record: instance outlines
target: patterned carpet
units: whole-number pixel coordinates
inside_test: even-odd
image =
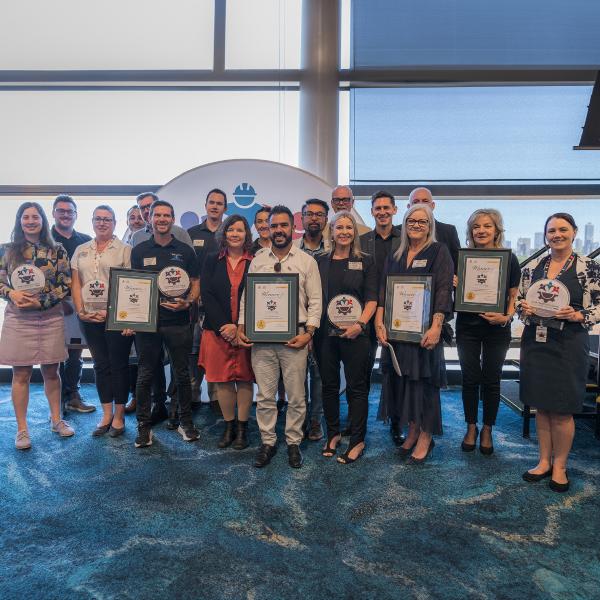
[[[306,443],[304,469],[289,469],[284,444],[270,466],[260,471],[250,466],[258,439],[253,421],[253,447],[241,452],[216,449],[221,427],[204,407],[195,415],[202,434],[200,443],[188,444],[162,425],[155,429],[155,445],[142,451],[133,448],[134,420],[129,416],[126,436],[113,440],[90,437],[98,415],[75,415],[70,420],[77,430],[75,438],[62,440],[49,432],[46,404],[40,386],[36,384],[29,412],[33,449],[20,454],[14,448],[14,423],[8,385],[0,388],[0,510],[2,514],[0,578],[0,598],[139,599],[290,599],[507,598],[598,599],[600,587],[600,446],[588,426],[579,422],[571,466],[572,491],[564,496],[551,492],[544,483],[526,485],[519,476],[536,462],[535,442],[521,439],[519,417],[502,406],[495,436],[496,453],[489,458],[459,451],[463,429],[460,393],[452,390],[443,395],[445,431],[427,464],[415,467],[400,461],[394,454],[386,427],[374,421],[379,386],[372,391],[367,454],[360,462],[346,467],[320,456],[320,444]],[[84,388],[86,398],[96,398],[92,385]]]

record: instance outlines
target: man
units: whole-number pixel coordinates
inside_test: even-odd
[[[203,222],[189,229],[188,233],[192,241],[193,247],[197,257],[199,273],[201,274],[205,257],[210,253],[217,251],[218,247],[215,238],[215,234],[222,224],[224,214],[227,208],[227,197],[225,192],[217,188],[208,191],[205,201],[206,218]],[[198,317],[194,324],[192,351],[190,359],[190,368],[192,376],[192,393],[193,401],[199,400],[200,389],[204,375],[204,369],[198,365],[198,361],[202,332],[202,326],[204,319],[204,310],[200,301],[198,309]],[[212,383],[207,383],[207,387],[210,408],[216,416],[221,416],[221,412],[216,395],[216,386]]]
[[[288,447],[288,462],[292,468],[301,468],[303,460],[299,445],[303,438],[303,427],[306,411],[304,383],[307,363],[308,345],[320,323],[322,297],[320,277],[317,264],[313,257],[292,244],[293,216],[289,208],[279,205],[272,209],[269,218],[272,246],[259,252],[250,264],[249,273],[271,273],[278,272],[299,274],[299,325],[297,334],[286,343],[263,343],[252,346],[252,364],[258,386],[256,416],[262,440],[254,465],[259,468],[267,466],[276,452],[277,437],[275,431],[278,412],[276,404],[276,395],[280,373],[282,373],[288,400],[285,434]],[[245,334],[244,319],[245,293],[241,301],[238,337],[240,345],[251,346]]]
[[[450,252],[454,265],[455,274],[458,266],[458,252],[461,246],[455,226],[435,220],[435,233],[437,241],[447,246]],[[407,208],[415,204],[426,204],[433,211],[435,208],[435,202],[431,192],[428,188],[422,187],[417,187],[410,193]]]
[[[71,196],[64,194],[56,197],[53,204],[53,212],[54,224],[51,231],[54,240],[58,243],[62,244],[66,251],[70,260],[78,246],[92,239],[89,235],[77,232],[74,227],[77,216],[77,209],[75,201]],[[85,413],[96,411],[96,406],[87,404],[83,401],[79,392],[83,363],[81,349],[69,348],[67,360],[60,365],[60,374],[62,382],[62,402],[65,409]],[[74,314],[70,297],[66,303],[65,315]]]
[[[292,243],[314,257],[319,254],[330,251],[330,240],[323,235],[327,222],[329,207],[325,201],[316,198],[307,200],[301,210],[304,234]],[[310,425],[306,424],[308,431],[307,438],[312,441],[320,441],[323,437],[322,420],[323,414],[322,391],[322,383],[318,367],[313,353],[309,351],[308,362],[308,374],[310,378]],[[307,420],[309,415],[307,405]]]
[[[150,216],[151,205],[159,199],[157,195],[151,192],[144,192],[136,197],[136,202],[141,212],[143,220],[146,224],[144,228],[137,231],[131,236],[130,243],[133,247],[146,240],[150,239],[152,232],[152,226]],[[186,230],[173,223],[172,233],[175,238],[192,247],[192,242]]]
[[[136,390],[138,429],[138,435],[134,443],[137,448],[152,445],[151,387],[154,371],[159,360],[163,342],[168,349],[178,392],[179,410],[179,425],[177,430],[185,441],[196,441],[199,436],[192,420],[191,401],[191,387],[188,361],[191,350],[192,338],[190,327],[190,308],[199,298],[199,278],[196,257],[191,247],[175,238],[172,232],[175,216],[173,206],[166,201],[158,200],[151,205],[150,216],[153,233],[149,240],[142,242],[134,247],[131,256],[132,268],[158,272],[169,266],[179,267],[185,270],[190,278],[190,290],[185,296],[173,299],[163,299],[159,307],[157,333],[138,332],[136,336],[138,356],[138,376]]]
[[[352,189],[348,186],[338,186],[332,190],[331,204],[334,214],[343,210],[352,212],[354,204],[354,198]],[[361,235],[370,231],[369,227],[361,223],[357,223],[358,234]],[[327,237],[329,237],[329,233],[327,231]]]

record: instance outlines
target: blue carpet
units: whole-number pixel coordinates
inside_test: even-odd
[[[65,440],[49,432],[47,407],[40,385],[33,386],[30,420],[33,450],[18,453],[14,448],[14,422],[8,386],[0,387],[0,509],[2,516],[0,582],[0,598],[196,599],[399,598],[591,599],[600,597],[600,504],[598,493],[600,447],[588,426],[578,424],[570,471],[573,490],[564,496],[551,492],[544,483],[526,485],[519,475],[536,462],[536,442],[520,438],[520,419],[502,405],[495,434],[496,453],[491,457],[461,453],[459,446],[464,430],[459,391],[447,391],[443,396],[445,435],[439,439],[432,458],[424,466],[411,466],[396,458],[386,427],[375,421],[379,385],[372,389],[367,454],[356,465],[344,466],[320,456],[321,443],[305,443],[305,468],[289,469],[284,444],[270,466],[260,471],[250,466],[259,436],[252,420],[252,447],[242,452],[215,448],[222,426],[204,407],[195,416],[202,435],[200,443],[189,444],[162,425],[155,428],[155,443],[150,449],[134,450],[134,417],[128,417],[126,436],[115,439],[90,437],[99,414],[71,416],[77,435]],[[93,386],[84,386],[85,397],[97,399]]]

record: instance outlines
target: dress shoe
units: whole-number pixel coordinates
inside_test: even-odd
[[[466,443],[463,438],[463,440],[461,443],[461,450],[464,452],[471,452],[475,450],[476,446],[476,442],[479,432],[479,430],[477,426],[475,429],[475,439],[474,443]]]
[[[136,400],[135,396],[132,396],[130,400],[126,405],[125,409],[125,413],[129,414],[134,413],[135,413],[136,409]]]
[[[111,438],[115,438],[120,436],[124,434],[125,430],[125,425],[122,425],[124,426],[118,428],[114,427],[111,424],[108,434]]]
[[[398,455],[403,458],[409,457],[412,453],[416,445],[417,441],[415,441],[410,447],[406,448],[401,445],[398,449]]]
[[[97,425],[95,429],[92,433],[93,438],[94,437],[99,437],[104,435],[109,432],[112,426],[112,421],[105,425]]]
[[[409,461],[413,464],[423,464],[432,454],[433,449],[435,446],[435,442],[433,438],[432,438],[429,445],[427,452],[425,456],[421,458],[417,458],[411,455],[409,459]]]
[[[65,405],[66,409],[70,411],[74,411],[84,413],[94,412],[96,409],[95,405],[86,404],[83,400],[78,392],[72,392],[69,397]]]
[[[480,453],[483,455],[489,456],[493,454],[494,450],[493,442],[492,437],[492,431],[491,427],[484,426],[481,433],[479,440],[480,440]],[[489,429],[490,446],[484,446],[482,443],[483,434],[486,429]]]
[[[549,482],[549,488],[555,492],[562,493],[568,491],[570,486],[570,483],[568,479],[568,474],[565,469],[565,477],[567,477],[567,481],[564,483],[559,483],[551,478]]]
[[[404,443],[405,439],[403,435],[398,422],[391,422],[390,427],[390,434],[395,445],[399,447]]]
[[[225,428],[220,440],[219,439],[218,446],[220,448],[225,448],[231,445],[235,438],[236,427],[235,426],[235,418],[230,421],[225,421]]]
[[[255,459],[254,466],[258,468],[262,468],[269,464],[271,460],[276,453],[276,446],[271,446],[266,444],[262,444],[259,449]]]
[[[541,473],[537,474],[531,473],[527,471],[522,474],[522,479],[529,483],[538,482],[552,475],[552,466],[548,471]]]
[[[288,462],[291,468],[300,468],[303,463],[303,457],[299,445],[292,444],[288,446],[287,450],[288,454]]]
[[[235,439],[232,444],[232,448],[236,450],[242,450],[248,447],[249,443],[247,431],[248,423],[247,421],[238,421],[236,435]]]
[[[307,437],[311,441],[318,441],[322,439],[324,435],[323,429],[320,421],[312,421],[309,428]]]
[[[156,403],[152,406],[151,415],[151,424],[155,425],[167,419],[169,415],[166,407],[164,403]]]

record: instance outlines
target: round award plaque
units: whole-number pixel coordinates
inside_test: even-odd
[[[89,280],[83,285],[81,293],[85,309],[91,311],[106,310],[108,303],[108,285],[105,281],[97,279]]]
[[[540,317],[553,317],[560,309],[568,306],[570,302],[570,293],[564,284],[555,279],[541,279],[532,283],[526,295],[526,302],[532,307],[534,314]]]
[[[359,318],[362,313],[363,308],[359,300],[354,296],[347,294],[340,294],[332,298],[329,303],[327,309],[327,315],[330,322],[333,326],[338,328],[347,327],[355,323]]]
[[[39,293],[45,286],[45,278],[44,274],[39,268],[34,265],[27,264],[23,264],[16,267],[10,275],[10,282],[14,290],[18,290],[28,292],[35,294]]]
[[[175,266],[170,266],[161,270],[158,276],[158,287],[162,295],[168,299],[172,299],[180,297],[187,293],[190,287],[190,279],[188,274],[183,268]]]

